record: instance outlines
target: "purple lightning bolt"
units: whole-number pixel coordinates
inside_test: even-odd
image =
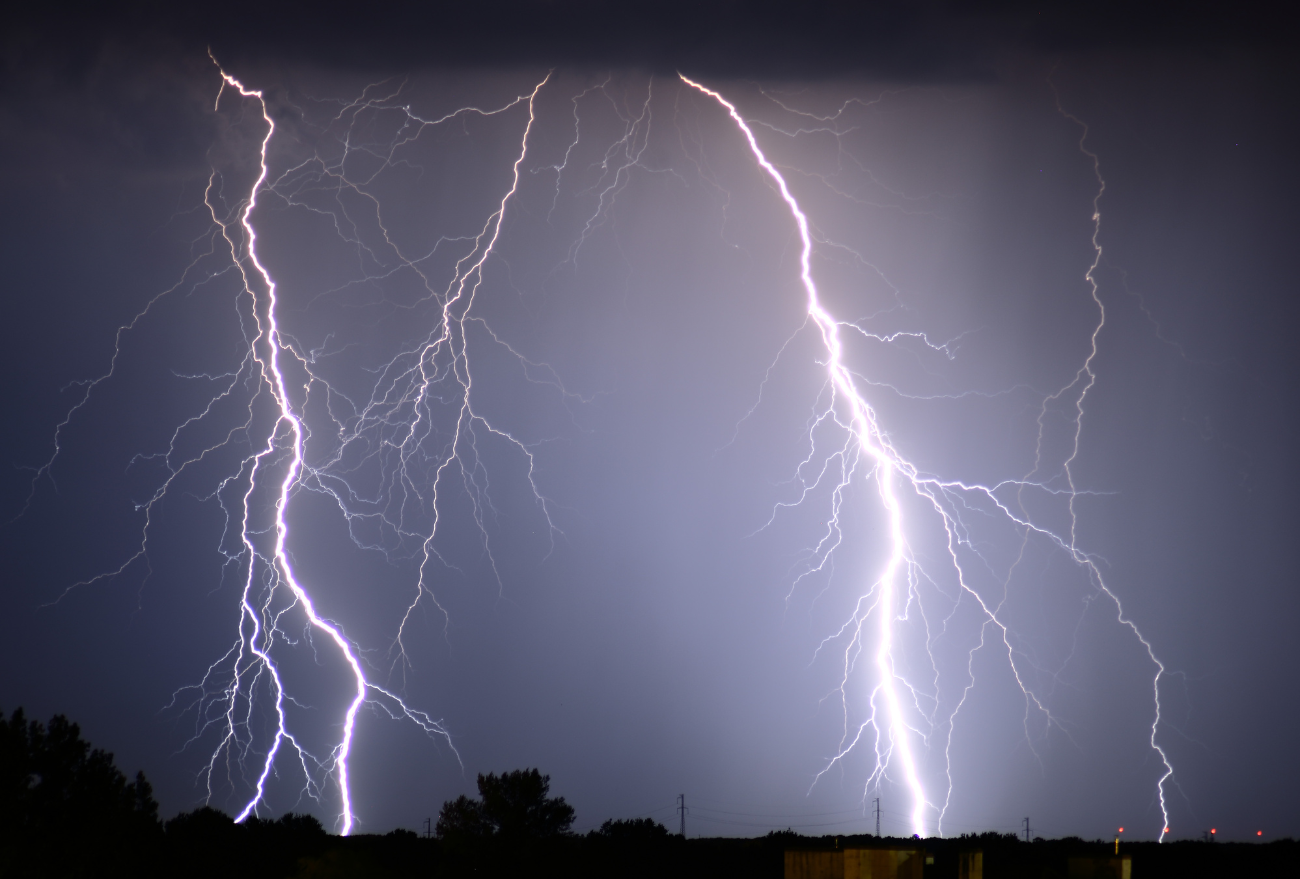
[[[742,133],[757,163],[774,184],[797,228],[800,242],[800,281],[807,300],[807,313],[823,344],[830,401],[813,423],[813,430],[830,421],[845,431],[845,444],[835,451],[842,464],[824,537],[813,553],[819,561],[809,572],[824,568],[842,539],[840,516],[843,494],[861,463],[876,481],[880,503],[888,521],[889,551],[879,575],[858,601],[851,617],[834,637],[849,636],[840,695],[868,636],[866,625],[874,618],[875,683],[869,697],[870,717],[854,731],[847,730],[840,749],[818,777],[857,747],[869,729],[874,735],[875,767],[867,786],[879,785],[892,771],[898,773],[912,800],[909,815],[912,833],[925,837],[931,826],[941,835],[943,818],[951,797],[951,775],[941,804],[929,799],[921,781],[914,750],[928,745],[930,737],[913,718],[927,718],[918,687],[903,677],[895,650],[894,625],[905,618],[923,569],[910,547],[908,531],[923,524],[906,520],[895,487],[910,489],[936,514],[961,591],[976,600],[985,618],[979,643],[971,649],[970,658],[985,643],[983,632],[991,624],[1000,634],[1011,670],[1029,706],[1056,721],[1022,676],[1007,624],[999,617],[999,610],[969,584],[957,548],[969,539],[959,513],[963,495],[981,495],[1025,534],[1045,537],[1085,570],[1096,589],[1114,603],[1117,620],[1139,640],[1157,670],[1152,685],[1155,713],[1149,741],[1165,769],[1156,784],[1164,827],[1168,824],[1164,786],[1174,770],[1156,738],[1160,721],[1160,679],[1166,669],[1104,579],[1094,560],[1077,546],[1076,487],[1070,467],[1077,457],[1083,428],[1084,400],[1096,381],[1093,365],[1105,316],[1094,275],[1101,258],[1099,201],[1105,189],[1097,156],[1085,146],[1087,128],[1075,117],[1062,113],[1083,128],[1079,147],[1092,162],[1099,187],[1093,201],[1093,260],[1085,276],[1099,313],[1087,357],[1071,383],[1044,398],[1039,421],[1038,459],[1029,476],[991,486],[941,480],[924,474],[892,443],[846,361],[841,331],[859,332],[885,342],[905,334],[877,336],[833,317],[823,305],[812,270],[814,240],[809,221],[779,169],[767,158],[748,122],[723,95],[680,74],[682,82],[719,102]],[[1075,401],[1073,448],[1064,463],[1070,527],[1062,536],[1032,521],[999,496],[1001,489],[1050,488],[1030,479],[1041,465],[1044,417],[1051,403],[1067,398]],[[949,763],[952,727],[974,682],[972,670],[970,681],[946,721],[945,762]],[[919,333],[929,347],[948,353],[946,346],[935,345]],[[823,468],[816,483],[828,472]]]

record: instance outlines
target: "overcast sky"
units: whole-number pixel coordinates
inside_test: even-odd
[[[1151,747],[1156,662],[1117,614],[1116,597],[1163,667],[1156,741],[1175,771],[1163,787],[1173,837],[1295,835],[1297,649],[1294,286],[1294,69],[1260,29],[1129,20],[1120,39],[1011,11],[981,17],[829,14],[830,24],[724,26],[744,5],[713,5],[702,24],[667,6],[646,25],[581,22],[574,8],[519,4],[417,35],[373,22],[270,26],[264,37],[225,22],[95,22],[64,32],[36,23],[6,43],[0,129],[5,268],[1,709],[68,715],[128,773],[143,767],[167,816],[209,802],[233,814],[248,803],[274,728],[268,680],[241,679],[236,745],[223,748],[224,707],[249,560],[237,521],[249,494],[249,542],[265,555],[290,448],[281,442],[250,489],[248,460],[271,436],[276,404],[248,352],[269,297],[249,298],[209,204],[231,224],[257,178],[262,105],[226,89],[205,47],[246,87],[261,89],[276,127],[255,212],[258,258],[274,280],[291,409],[307,431],[307,475],[290,494],[288,560],[319,613],[345,633],[368,678],[446,730],[429,736],[382,693],[360,711],[349,769],[358,832],[417,827],[483,772],[538,766],[577,810],[577,830],[644,814],[675,826],[674,798],[685,793],[690,834],[845,833],[875,828],[870,805],[880,796],[885,833],[910,834],[914,798],[898,753],[877,778],[870,730],[837,761],[871,713],[879,623],[865,611],[860,656],[846,628],[890,557],[888,522],[866,465],[834,493],[845,433],[828,422],[827,353],[807,316],[797,225],[724,107],[677,77],[678,70],[732,101],[811,222],[814,281],[846,337],[846,364],[896,453],[923,474],[966,484],[1035,483],[995,495],[1040,530],[1027,531],[974,491],[950,495],[961,572],[950,563],[944,519],[900,481],[910,567],[898,577],[894,659],[902,692],[927,832],[1015,831],[1026,814],[1042,836],[1159,835],[1161,755]],[[253,565],[254,603],[282,624],[271,650],[291,698],[286,721],[303,750],[329,762],[354,685],[339,653],[262,561]],[[309,767],[280,756],[260,813],[308,810],[338,828],[337,767]],[[492,241],[469,308],[452,308],[453,343],[423,361],[434,380],[417,407],[420,346],[443,331],[442,300]],[[444,468],[461,410],[466,362],[474,420]],[[1074,480],[1074,559],[1052,538],[1071,538],[1067,476]],[[1087,383],[1075,455],[1075,404]]]

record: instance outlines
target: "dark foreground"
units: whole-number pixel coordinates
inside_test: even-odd
[[[332,840],[318,855],[304,860],[298,876],[434,876],[661,877],[748,877],[755,879],[782,879],[786,848],[832,848],[838,846],[917,845],[916,840],[876,840],[873,836],[809,838],[790,833],[775,833],[758,839],[682,838],[674,836],[651,841],[611,840],[592,836],[561,839],[514,850],[501,847],[476,851],[458,851],[437,841],[411,837],[362,837]],[[1300,877],[1300,846],[1290,839],[1266,844],[1178,842],[1121,844],[1121,852],[1132,857],[1132,879],[1167,877]],[[921,844],[935,860],[924,868],[924,879],[958,879],[958,852],[978,849],[984,852],[983,875],[989,879],[1067,879],[1069,857],[1113,855],[1114,845],[1073,839],[1022,841],[1013,836],[986,834],[972,837],[927,840]]]
[[[950,839],[876,839],[872,837],[804,837],[786,831],[755,839],[682,838],[661,833],[620,838],[601,833],[512,842],[496,839],[459,843],[398,831],[382,836],[339,837],[325,834],[315,822],[267,821],[236,825],[219,813],[202,810],[182,827],[170,822],[166,833],[113,853],[77,852],[77,843],[49,856],[54,863],[9,864],[9,875],[57,876],[152,875],[254,879],[277,877],[513,877],[745,877],[755,879],[782,879],[785,849],[832,849],[836,847],[923,846],[934,862],[924,867],[924,879],[958,879],[958,853],[977,849],[983,851],[983,875],[992,879],[1068,879],[1068,857],[1114,854],[1113,844],[1074,839],[1022,841],[1010,835],[988,834]],[[1122,844],[1121,851],[1132,858],[1132,879],[1159,877],[1289,877],[1300,875],[1300,846],[1290,839],[1262,844],[1181,842]]]

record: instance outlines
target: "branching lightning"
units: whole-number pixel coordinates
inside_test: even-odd
[[[238,124],[259,131],[251,183],[236,188],[214,164],[202,201],[212,221],[183,277],[118,330],[108,371],[87,383],[55,430],[53,455],[36,471],[31,492],[52,475],[65,429],[116,370],[126,339],[165,297],[233,278],[243,345],[229,370],[187,377],[214,389],[201,406],[174,428],[165,449],[135,458],[164,468],[160,482],[136,508],[144,516],[139,543],[118,567],[73,585],[70,590],[147,566],[154,513],[182,479],[217,468],[207,494],[227,516],[220,548],[226,570],[239,572],[237,637],[196,684],[176,692],[173,705],[197,717],[193,746],[212,747],[199,777],[209,799],[232,790],[240,795],[238,821],[272,808],[274,780],[292,774],[302,796],[337,807],[337,829],[345,835],[358,826],[351,775],[362,708],[415,725],[460,758],[444,723],[413,707],[384,676],[406,672],[411,623],[422,606],[448,616],[438,600],[434,572],[455,566],[440,551],[451,492],[468,499],[470,523],[498,586],[502,585],[488,521],[496,514],[484,451],[489,442],[517,460],[538,517],[552,542],[560,532],[539,482],[535,445],[485,416],[472,364],[476,345],[485,344],[516,363],[526,380],[569,402],[578,399],[549,366],[524,356],[474,309],[486,268],[499,259],[505,224],[530,178],[555,182],[544,222],[551,225],[566,177],[586,179],[578,194],[591,204],[555,257],[556,269],[576,266],[637,173],[683,175],[669,163],[651,167],[652,110],[666,90],[652,81],[633,99],[615,100],[609,77],[572,94],[572,141],[549,163],[530,153],[543,90],[555,89],[551,73],[499,107],[468,106],[428,119],[403,102],[404,83],[376,83],[339,107],[326,127],[340,150],[287,161],[277,154],[275,102],[218,66],[217,110],[255,111]],[[853,201],[824,176],[785,167],[766,152],[757,137],[843,132],[836,114],[820,117],[763,94],[802,122],[792,131],[747,118],[721,93],[682,75],[674,101],[701,94],[726,111],[797,234],[806,331],[816,335],[825,380],[808,424],[806,456],[797,465],[795,498],[776,504],[766,527],[819,492],[830,498],[824,525],[797,580],[829,572],[846,541],[846,510],[854,485],[870,481],[887,548],[849,616],[818,650],[834,649],[844,721],[841,739],[812,784],[860,751],[872,766],[863,794],[893,783],[906,791],[908,832],[941,835],[952,798],[953,732],[976,685],[975,656],[986,647],[999,651],[1024,700],[1025,741],[1034,750],[1031,722],[1070,732],[1048,708],[1059,670],[1041,668],[1019,642],[1006,608],[1013,574],[1033,545],[1067,558],[1145,651],[1153,666],[1150,747],[1163,767],[1156,788],[1164,829],[1169,823],[1166,789],[1174,770],[1159,741],[1162,662],[1078,539],[1077,487],[1075,473],[1106,313],[1095,276],[1102,259],[1100,202],[1106,186],[1084,122],[1056,107],[1081,132],[1078,145],[1096,175],[1091,241],[1094,257],[1084,277],[1097,313],[1087,355],[1069,383],[1039,398],[1035,463],[1025,476],[986,484],[936,476],[905,455],[871,400],[876,392],[904,393],[887,381],[874,379],[849,355],[852,344],[912,344],[952,361],[960,342],[912,330],[874,331],[869,319],[836,317],[819,287],[815,259],[832,251],[871,272],[897,294],[889,279],[852,248],[832,240],[802,208],[792,170]],[[361,396],[331,373],[331,360],[349,345],[330,335],[313,348],[295,339],[258,224],[271,206],[307,212],[327,224],[362,269],[362,282],[413,275],[421,292],[406,313],[420,327],[398,353],[372,370]],[[518,120],[518,142],[499,194],[481,224],[418,246],[390,230],[375,180],[402,163],[405,145],[472,117]],[[337,510],[357,546],[411,562],[414,572],[382,664],[327,611],[328,599],[295,562],[293,513],[309,496]],[[289,678],[287,657],[300,654],[339,666],[345,699],[326,749],[307,741],[320,730],[295,716],[307,708]],[[978,636],[960,647],[966,676],[954,685],[942,676],[934,650],[960,605],[979,615]],[[580,167],[585,102],[604,98],[614,129],[588,169]],[[994,564],[975,537],[974,519],[995,520],[1015,534],[1020,552],[1009,566]],[[729,201],[706,167],[702,147],[677,126],[678,144],[700,178]],[[1057,463],[1045,450],[1051,423],[1058,417],[1068,422],[1067,450]],[[957,586],[937,618],[921,594],[944,577]],[[1065,526],[1029,512],[1034,497],[1064,502]],[[976,568],[993,574],[1002,594],[973,582]],[[378,117],[393,121],[386,136],[368,136]],[[924,541],[943,548],[938,561],[916,548]],[[911,657],[918,645],[930,666],[918,669]],[[851,718],[850,703],[865,704],[864,718]],[[451,263],[444,280],[435,268],[438,259]],[[336,296],[350,281],[315,297]]]
[[[1156,786],[1162,817],[1161,839],[1169,828],[1164,786],[1174,771],[1157,738],[1160,722],[1160,679],[1166,669],[1103,577],[1095,559],[1078,547],[1075,499],[1080,493],[1071,468],[1079,455],[1087,396],[1096,382],[1097,340],[1106,323],[1095,274],[1102,257],[1099,204],[1105,188],[1098,156],[1086,146],[1087,125],[1057,106],[1059,112],[1082,129],[1078,147],[1091,162],[1098,185],[1093,202],[1093,260],[1085,275],[1098,316],[1086,358],[1071,382],[1042,399],[1035,467],[1026,477],[989,486],[938,478],[924,473],[893,444],[862,388],[872,384],[848,365],[841,332],[866,332],[856,324],[835,318],[823,305],[811,267],[816,240],[809,221],[780,170],[767,158],[750,124],[722,94],[680,74],[683,83],[720,103],[743,135],[757,163],[776,188],[799,232],[799,277],[807,300],[807,312],[824,348],[828,392],[824,406],[812,422],[808,438],[809,456],[799,466],[804,488],[795,504],[803,503],[811,489],[832,480],[830,518],[805,575],[827,567],[843,538],[840,516],[846,492],[862,467],[876,483],[879,502],[887,521],[889,551],[879,575],[860,598],[851,617],[824,645],[840,637],[847,640],[839,696],[847,701],[850,675],[862,651],[870,649],[876,673],[867,719],[855,729],[846,726],[840,749],[817,778],[865,742],[874,749],[875,767],[867,786],[877,788],[887,778],[899,780],[910,795],[909,829],[919,837],[943,832],[943,819],[951,798],[950,749],[954,725],[974,682],[973,657],[985,644],[985,632],[992,625],[1006,651],[1007,661],[1026,702],[1026,740],[1029,712],[1040,712],[1050,724],[1060,725],[1021,673],[1026,658],[1019,655],[999,608],[969,584],[962,552],[963,545],[980,560],[961,511],[976,509],[970,498],[981,498],[1022,531],[1026,543],[1033,537],[1046,539],[1085,571],[1098,593],[1113,603],[1117,620],[1137,638],[1156,669],[1152,683],[1154,710],[1149,743],[1164,767]],[[945,716],[936,716],[938,701],[931,689],[907,679],[897,655],[895,628],[920,604],[915,601],[918,583],[929,578],[907,535],[928,524],[906,517],[897,492],[900,488],[914,493],[932,514],[933,524],[943,531],[952,570],[963,593],[976,602],[985,619],[979,642],[970,649],[969,678],[955,707]],[[1073,443],[1061,466],[1066,486],[1057,489],[1035,478],[1043,465],[1044,423],[1053,404],[1071,402]],[[1026,489],[1066,496],[1069,530],[1059,534],[1033,520],[1019,502]],[[918,771],[917,748],[930,748],[935,733],[942,734],[947,788],[941,801],[928,794]],[[816,431],[829,423],[840,429],[841,442],[817,465],[814,460],[818,446]],[[908,334],[945,353],[921,334]],[[940,672],[930,653],[935,681]],[[825,126],[831,117],[812,117]],[[815,475],[804,479],[804,468],[811,468]],[[893,337],[871,336],[879,341],[894,341]],[[868,628],[874,622],[874,645]]]
[[[241,573],[238,638],[195,685],[176,692],[173,705],[199,718],[191,743],[218,738],[200,776],[210,800],[220,787],[249,790],[235,818],[240,821],[266,807],[270,779],[294,770],[302,777],[301,797],[338,802],[338,832],[347,835],[356,825],[349,762],[356,745],[358,714],[366,704],[390,718],[410,721],[458,755],[445,725],[376,680],[376,673],[342,625],[323,613],[293,562],[291,510],[303,491],[324,495],[338,505],[358,545],[391,556],[412,543],[418,563],[416,582],[391,644],[396,664],[408,664],[403,635],[422,600],[438,606],[429,578],[438,554],[443,491],[455,479],[468,497],[489,563],[495,569],[486,519],[492,504],[481,447],[487,438],[503,443],[522,457],[530,490],[553,537],[558,533],[535,478],[533,449],[476,410],[467,326],[479,322],[492,341],[517,359],[529,380],[569,396],[548,368],[521,356],[471,312],[518,183],[535,117],[534,100],[548,79],[498,108],[465,107],[436,119],[423,119],[396,102],[400,87],[378,96],[382,83],[341,108],[333,121],[345,126],[343,157],[317,156],[273,175],[270,152],[278,130],[263,90],[250,88],[218,66],[221,82],[214,109],[231,99],[252,104],[264,129],[257,146],[256,176],[244,195],[227,205],[225,176],[214,168],[203,197],[214,226],[179,283],[157,295],[118,333],[108,371],[83,385],[81,395],[56,429],[54,455],[34,474],[33,494],[60,454],[60,435],[101,384],[114,376],[125,339],[161,300],[187,286],[196,289],[234,271],[239,277],[237,309],[247,348],[238,367],[227,373],[191,377],[214,383],[217,391],[199,411],[176,427],[165,452],[137,455],[132,464],[161,460],[166,476],[138,509],[145,515],[138,548],[120,566],[68,587],[67,591],[121,575],[134,565],[148,566],[150,535],[156,509],[182,476],[248,445],[208,495],[226,511],[225,561]],[[260,254],[256,213],[267,199],[323,214],[371,270],[382,275],[409,269],[422,279],[435,317],[427,336],[379,369],[369,400],[357,405],[322,373],[319,365],[337,351],[301,348],[283,329],[277,283]],[[508,186],[476,234],[438,241],[430,252],[408,256],[384,227],[379,200],[365,188],[377,173],[356,181],[346,171],[350,151],[379,152],[368,144],[354,144],[351,124],[364,112],[398,114],[404,120],[380,161],[390,167],[399,148],[428,130],[471,115],[489,117],[514,110],[526,113]],[[311,751],[295,728],[290,708],[306,709],[285,679],[284,659],[296,649],[308,649],[320,663],[319,637],[346,669],[348,696],[335,742],[324,755]],[[342,199],[344,192],[371,206],[387,253],[379,253],[356,232],[359,220]],[[424,265],[445,245],[462,248],[446,287],[437,286]],[[189,451],[196,427],[227,415],[230,408],[243,413],[196,452]],[[379,488],[366,494],[353,477],[367,462],[377,466]],[[329,430],[313,432],[306,415],[314,404],[324,408]],[[322,208],[310,200],[322,191],[335,193],[335,204]],[[378,541],[357,530],[367,523]]]
[[[245,620],[224,698],[226,735],[207,767],[210,776],[220,755],[237,745],[242,720],[234,715],[252,654],[253,679],[263,673],[270,677],[278,723],[252,796],[236,818],[242,821],[260,805],[281,747],[287,742],[294,750],[312,791],[311,764],[322,765],[336,780],[341,803],[340,832],[346,836],[355,824],[347,771],[358,711],[368,699],[397,706],[388,713],[410,719],[430,734],[452,742],[442,723],[409,706],[396,694],[367,680],[357,649],[336,624],[319,615],[311,597],[295,575],[286,547],[289,534],[287,513],[295,489],[310,475],[312,486],[329,493],[349,516],[353,498],[329,487],[327,474],[350,446],[376,427],[391,425],[394,411],[404,407],[411,414],[390,441],[396,452],[395,478],[418,499],[427,489],[414,481],[408,468],[420,445],[432,432],[428,424],[432,388],[451,381],[460,400],[452,432],[437,461],[429,493],[432,521],[421,540],[421,557],[415,593],[398,629],[394,645],[405,658],[402,634],[410,616],[422,598],[433,595],[425,580],[440,522],[439,488],[453,467],[472,490],[475,518],[486,545],[488,537],[479,502],[485,496],[467,459],[477,462],[476,427],[509,442],[527,458],[529,483],[544,512],[546,503],[533,480],[533,453],[522,443],[475,412],[465,327],[486,263],[499,237],[506,208],[517,187],[533,121],[533,101],[546,80],[505,108],[524,102],[529,110],[509,188],[474,240],[472,250],[458,262],[451,285],[440,295],[441,319],[424,342],[385,369],[375,395],[349,425],[339,424],[340,446],[324,465],[308,471],[303,452],[309,434],[299,413],[307,400],[293,401],[281,359],[289,356],[305,375],[304,392],[322,380],[312,373],[310,358],[295,350],[282,336],[277,317],[276,284],[257,254],[257,235],[251,218],[269,176],[267,151],[276,131],[264,95],[222,71],[223,84],[258,102],[266,127],[259,160],[260,172],[239,215],[240,237],[214,212],[241,273],[258,324],[250,352],[279,412],[263,448],[246,461],[249,470],[239,530],[248,562],[242,605]],[[310,757],[287,730],[283,705],[286,689],[268,647],[288,608],[273,610],[275,586],[285,586],[313,629],[326,634],[344,659],[356,684],[343,720],[341,740],[324,762]],[[262,556],[254,542],[252,499],[276,456],[287,448],[289,458],[274,501],[273,585],[256,604],[256,559]],[[456,114],[434,121],[411,117],[416,129],[453,119]],[[415,265],[393,245],[402,265]],[[400,520],[392,524],[401,532],[407,531]]]

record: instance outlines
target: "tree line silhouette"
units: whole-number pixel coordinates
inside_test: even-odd
[[[444,803],[431,839],[405,829],[380,836],[339,837],[329,834],[315,817],[291,813],[274,820],[252,817],[238,824],[222,811],[205,806],[161,822],[150,785],[142,772],[130,781],[114,764],[112,754],[93,747],[81,737],[79,726],[58,714],[47,725],[27,718],[21,708],[8,717],[0,711],[0,877],[98,877],[109,875],[331,879],[335,877],[472,876],[605,876],[611,871],[633,877],[672,873],[671,863],[684,841],[650,819],[610,821],[584,836],[571,833],[575,810],[561,797],[550,797],[550,777],[532,769],[478,775],[478,799],[462,796]]]
[[[0,711],[0,877],[99,877],[117,874],[207,876],[293,876],[300,859],[322,851],[329,837],[319,822],[311,816],[290,814],[274,821],[253,818],[238,826],[222,812],[205,806],[162,823],[149,783],[141,771],[130,781],[114,764],[112,754],[93,747],[81,737],[79,726],[58,714],[47,724],[27,719],[21,707],[7,718]]]
[[[510,877],[586,879],[655,877],[776,879],[783,876],[785,849],[837,850],[843,847],[925,847],[924,879],[957,879],[959,852],[981,849],[985,875],[1016,879],[1064,879],[1070,857],[1108,855],[1112,843],[1071,838],[1025,842],[1010,834],[988,833],[951,839],[879,839],[871,836],[805,837],[788,829],[754,839],[683,839],[652,819],[612,820],[582,836],[571,831],[576,813],[561,797],[550,797],[550,778],[535,769],[477,775],[478,798],[460,796],[443,804],[432,839],[401,829],[382,836],[334,837],[312,816],[290,813],[274,820],[253,817],[237,825],[230,816],[206,806],[161,822],[149,783],[141,772],[131,781],[114,765],[112,754],[89,746],[76,724],[57,714],[47,725],[27,719],[20,708],[7,718],[0,710],[0,877],[51,877],[155,876],[238,879],[366,879],[370,877]],[[1262,845],[1188,842],[1124,844],[1136,878],[1295,875],[1300,868],[1300,846],[1288,839]]]
[[[20,708],[7,720],[0,712],[0,873],[7,875],[37,875],[38,869],[54,869],[54,874],[87,875],[95,860],[130,861],[139,848],[151,846],[159,833],[158,808],[143,772],[130,782],[113,764],[112,754],[91,747],[80,736],[79,726],[58,715],[47,725],[27,720]]]

